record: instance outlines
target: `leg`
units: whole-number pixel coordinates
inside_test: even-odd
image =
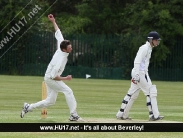
[[[149,112],[149,117],[150,119],[153,115],[153,113],[151,103],[150,95],[147,95],[146,97],[147,105]]]
[[[30,108],[29,106],[28,111],[32,111],[33,109],[40,108],[44,108],[55,104],[57,98],[58,92],[57,92],[52,89],[46,84],[47,90],[47,95],[48,95],[46,99],[38,102],[36,103],[34,103],[30,104]]]
[[[52,85],[49,86],[55,91],[59,92],[63,92],[65,96],[67,104],[69,108],[71,116],[70,116],[69,120],[72,121],[83,121],[81,117],[79,117],[76,111],[77,104],[76,101],[75,97],[72,90],[62,81],[58,81],[49,80],[45,81]]]
[[[127,94],[124,98],[122,102],[120,110],[117,112],[116,116],[118,119],[122,119],[126,120],[124,119],[130,119],[128,118],[129,112],[136,98],[138,97],[140,90],[138,86],[139,85],[136,85],[131,82],[131,86]]]
[[[139,86],[142,90],[146,96],[146,104],[148,108],[149,112],[149,118],[153,116],[153,113],[151,104],[150,91],[149,92],[151,85],[152,87],[152,83],[151,80],[148,75],[148,73],[146,76],[145,72],[141,72],[140,75],[140,80],[141,78],[139,85]]]
[[[151,116],[149,120],[152,121],[161,120],[165,117],[164,116],[160,116],[160,114],[158,110],[157,99],[156,101],[157,93],[156,85],[152,85],[150,88],[150,101],[152,110],[153,116]]]
[[[77,105],[75,98],[73,94],[73,91],[62,81],[52,81],[51,79],[51,84],[53,85],[49,86],[53,89],[55,90],[53,91],[62,92],[63,92],[65,96],[67,104],[70,110],[70,114],[74,114],[76,113],[76,109]],[[50,80],[49,81],[50,83]]]
[[[33,103],[29,105],[28,103],[24,103],[23,108],[21,112],[21,113],[20,117],[23,118],[26,113],[30,111],[33,111],[33,109],[40,108],[44,108],[55,104],[57,98],[58,92],[57,92],[52,89],[46,84],[47,90],[47,98],[44,100],[40,101],[36,103]]]
[[[142,73],[140,74],[141,78],[141,83],[139,85],[142,90],[146,96],[147,105],[149,112],[149,118],[157,118],[162,116],[159,116],[159,114],[157,102],[156,98],[157,96],[157,92],[156,85],[152,85],[151,79],[149,77],[148,73],[144,74],[146,73]],[[161,119],[163,119],[162,117]]]
[[[64,93],[68,107],[69,107],[70,113],[71,115],[75,115],[76,117],[77,113],[76,111],[77,105],[77,103],[74,95],[72,90],[63,82],[59,82],[59,85],[62,85],[63,89],[62,92]]]
[[[138,91],[137,89],[133,95],[131,95],[131,97],[127,104],[122,117],[125,119],[126,118],[128,118],[129,112],[134,102],[137,98],[139,94],[140,90],[139,88]]]
[[[153,114],[156,119],[159,115],[159,113],[157,103],[156,96],[157,98],[157,92],[156,85],[151,85],[150,90],[150,100]]]

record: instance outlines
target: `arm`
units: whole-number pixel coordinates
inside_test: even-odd
[[[57,76],[52,80],[62,81],[60,80],[71,80],[73,78],[71,77],[73,76],[69,75],[65,77]]]
[[[49,13],[48,18],[53,24],[55,31],[59,30],[58,26],[53,15],[51,13],[50,15]]]
[[[58,27],[58,26],[53,15],[51,14],[49,14],[48,17],[48,19],[52,22],[56,32],[55,31],[55,36],[57,40],[57,47],[59,50],[60,44],[64,39],[62,34],[59,28]]]
[[[140,65],[143,59],[146,55],[148,49],[145,47],[140,47],[135,58],[134,63],[134,68],[136,73],[139,74],[139,71]]]
[[[135,84],[137,84],[137,82],[140,82],[140,78],[139,73],[140,65],[142,61],[145,56],[146,50],[147,52],[146,47],[140,47],[135,58],[134,63],[134,68],[135,72],[136,73],[132,74],[132,82]]]

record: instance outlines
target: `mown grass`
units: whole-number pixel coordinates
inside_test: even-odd
[[[33,103],[41,100],[41,84],[43,80],[43,77],[27,76],[16,76],[0,75],[0,98],[1,96],[0,105],[0,123],[58,123],[60,122],[65,123],[69,123],[68,119],[69,115],[69,111],[63,94],[59,93],[56,104],[48,108],[48,115],[46,119],[41,119],[40,109],[37,109],[32,112],[27,114],[23,119],[19,117],[22,106],[24,102]],[[91,122],[100,122],[100,120],[111,123],[111,120],[115,120],[115,116],[117,111],[120,107],[121,101],[126,94],[130,85],[130,82],[125,80],[113,80],[91,79],[74,79],[73,77],[72,81],[64,81],[73,91],[77,101],[77,110],[79,114],[82,118]],[[164,121],[172,121],[183,122],[183,82],[152,81],[157,85],[158,93],[158,104],[160,113],[165,116]],[[90,138],[96,137],[99,138],[108,137],[115,138],[119,137],[144,138],[155,138],[153,137],[162,138],[179,138],[183,136],[183,133],[171,133],[173,132],[165,133],[149,133],[123,132],[118,133],[116,132],[102,132],[98,133],[90,132],[66,132],[55,133],[37,132],[29,132],[19,133],[1,132],[0,137],[12,137],[16,138],[25,137],[35,138],[42,137],[50,137],[54,138],[59,137],[68,138],[66,137],[83,138],[87,137]],[[135,120],[148,120],[148,111],[146,105],[146,99],[142,92],[141,92],[138,98],[135,102],[130,112],[130,116]]]

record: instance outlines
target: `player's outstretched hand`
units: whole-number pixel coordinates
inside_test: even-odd
[[[51,22],[55,22],[55,19],[53,15],[51,13],[50,15],[49,13],[48,18]]]

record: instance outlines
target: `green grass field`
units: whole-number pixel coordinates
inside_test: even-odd
[[[63,94],[59,92],[56,104],[48,108],[48,115],[46,119],[41,119],[41,114],[40,109],[37,109],[32,112],[28,113],[24,118],[20,118],[20,113],[22,106],[24,102],[33,103],[41,100],[41,84],[43,80],[43,77],[21,76],[12,76],[0,75],[0,123],[69,123],[68,119],[69,115],[69,110],[66,104],[65,98]],[[122,123],[126,121],[118,120],[115,117],[116,113],[120,107],[121,101],[126,94],[128,89],[130,85],[130,81],[122,80],[113,80],[91,79],[72,79],[72,81],[64,81],[73,91],[77,101],[77,110],[79,114],[82,118],[88,122],[95,123],[95,122],[100,123],[116,123]],[[183,122],[183,82],[173,82],[153,81],[153,83],[157,85],[158,93],[157,99],[160,113],[165,116],[164,120],[159,122]],[[86,137],[91,138],[95,137],[100,138],[106,137],[115,138],[123,137],[138,138],[179,138],[183,136],[183,133],[168,132],[168,133],[162,132],[164,133],[143,132],[139,133],[133,132],[132,133],[126,132],[101,132],[97,133],[91,132],[68,132],[70,133],[62,132],[58,133],[54,132],[50,133],[42,132],[29,132],[19,133],[1,132],[0,137],[19,138],[27,137],[34,138],[42,137],[47,138],[54,138],[61,137],[65,138],[69,137],[78,138],[84,138]],[[134,122],[148,122],[148,110],[146,106],[146,98],[141,91],[138,99],[134,103],[130,112],[130,117],[132,117]]]

